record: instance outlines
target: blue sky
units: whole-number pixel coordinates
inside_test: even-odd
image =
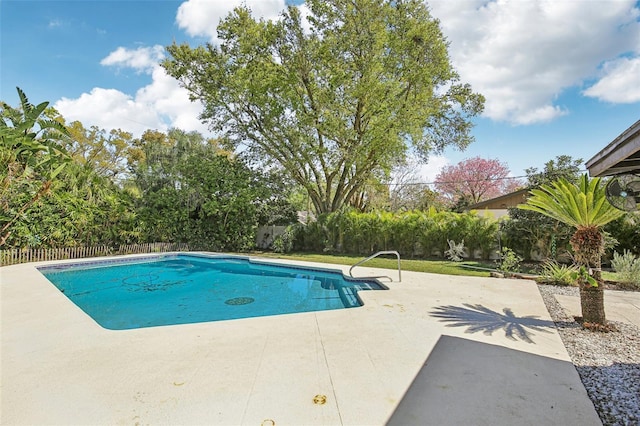
[[[464,152],[447,150],[421,169],[423,181],[431,181],[443,165],[456,163],[470,157],[496,158],[506,163],[514,176],[522,175],[527,167],[542,167],[545,162],[563,154],[587,160],[640,118],[640,2],[633,0],[433,0],[428,3],[450,43],[451,58],[463,81],[468,82],[487,98],[485,113],[475,120],[475,142]],[[121,128],[138,135],[147,128],[166,129],[171,126],[205,132],[207,128],[196,119],[201,106],[189,102],[186,92],[157,65],[164,55],[163,48],[175,41],[197,45],[209,41],[215,42],[215,24],[234,6],[245,3],[259,16],[273,19],[284,6],[284,0],[90,1],[29,1],[3,0],[0,5],[0,99],[12,105],[18,104],[15,86],[21,87],[32,102],[50,101],[69,121],[80,120],[85,126],[96,125],[104,129]]]

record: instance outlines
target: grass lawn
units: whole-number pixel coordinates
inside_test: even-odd
[[[481,263],[472,261],[456,262],[441,260],[423,260],[401,259],[401,270],[406,271],[425,272],[441,274],[488,277],[490,272],[464,268],[462,265],[484,267]],[[290,253],[286,254],[267,252],[257,252],[252,255],[268,258],[289,259],[294,260],[332,264],[348,265],[352,265],[363,259],[363,256],[321,254],[303,253]],[[388,256],[375,258],[366,262],[363,266],[382,268],[394,270],[397,269],[397,260],[395,256]]]
[[[426,272],[440,274],[489,277],[489,271],[464,267],[469,266],[479,268],[494,269],[495,265],[489,261],[472,261],[454,262],[445,260],[401,259],[401,267],[402,271]],[[257,251],[248,254],[254,256],[268,258],[287,259],[331,264],[352,265],[365,258],[364,256],[305,253],[291,253],[287,254]],[[386,255],[368,261],[363,266],[389,269],[393,270],[397,269],[397,259],[392,255]],[[606,281],[614,283],[619,280],[617,274],[613,272],[603,271],[602,278]],[[523,264],[520,272],[536,275],[536,268]]]

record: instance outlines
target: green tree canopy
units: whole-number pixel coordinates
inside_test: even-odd
[[[544,184],[550,184],[562,178],[574,183],[579,181],[581,173],[581,166],[583,162],[582,158],[575,159],[567,155],[561,155],[545,163],[543,170],[539,170],[535,167],[526,168],[525,171],[529,187],[537,187]]]
[[[193,98],[203,101],[205,109],[201,117],[236,146],[245,145],[245,153],[282,166],[293,180],[306,188],[318,213],[336,211],[353,198],[376,170],[386,172],[413,147],[423,158],[451,144],[463,149],[472,141],[469,119],[482,111],[484,99],[460,81],[449,60],[446,41],[437,23],[422,1],[344,0],[331,1],[308,0],[310,15],[305,23],[298,8],[291,5],[277,22],[255,20],[246,8],[235,9],[218,27],[219,46],[209,45],[194,48],[175,44],[167,48],[171,56],[163,64],[168,73],[181,81]]]
[[[70,135],[65,139],[65,148],[74,161],[82,165],[90,166],[98,175],[104,176],[115,182],[122,182],[127,176],[127,159],[133,143],[133,134],[119,129],[113,129],[109,131],[93,126],[87,129],[80,121],[75,121],[66,126]]]
[[[276,176],[268,176],[250,168],[240,159],[219,148],[214,140],[205,140],[200,133],[171,129],[168,133],[147,130],[135,144],[139,151],[135,157],[139,159],[131,166],[140,195],[136,211],[142,239],[146,241],[187,242],[194,247],[217,250],[245,250],[254,244],[255,230],[261,221],[276,223],[282,220],[288,223],[295,219],[295,211],[287,207],[286,194]]]

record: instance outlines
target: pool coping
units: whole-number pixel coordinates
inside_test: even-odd
[[[102,329],[46,280],[35,267],[69,261],[52,261],[0,267],[1,332],[1,423],[6,424],[267,424],[343,425],[401,423],[409,419],[441,418],[439,424],[453,424],[481,418],[484,424],[540,424],[540,418],[556,423],[601,424],[534,284],[526,280],[449,276],[404,271],[402,283],[385,283],[389,290],[360,292],[364,306],[358,308],[117,331]],[[267,263],[283,263],[346,272],[347,266],[267,259]],[[478,312],[488,313],[490,321],[509,321],[524,334],[509,336],[508,327],[474,320]],[[362,277],[394,272],[361,266],[358,276]],[[469,317],[443,319],[434,313],[470,313]],[[446,367],[446,361],[456,359],[456,365]],[[452,369],[442,376],[442,368]]]

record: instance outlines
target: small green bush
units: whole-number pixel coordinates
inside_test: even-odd
[[[574,286],[577,284],[573,278],[573,274],[578,271],[577,266],[561,264],[555,261],[548,261],[543,264],[539,279],[537,281],[542,283],[569,286]]]
[[[297,229],[295,225],[287,227],[282,234],[276,236],[273,242],[273,248],[274,252],[279,253],[288,253],[292,251],[294,246],[294,243],[296,236]]]
[[[501,253],[501,258],[497,261],[498,267],[501,271],[508,272],[519,272],[520,268],[520,262],[522,262],[523,258],[517,254],[511,249],[507,247],[503,247]]]
[[[614,252],[611,264],[621,283],[631,286],[640,288],[640,258],[636,258],[634,254],[630,251],[626,250],[621,254]]]

